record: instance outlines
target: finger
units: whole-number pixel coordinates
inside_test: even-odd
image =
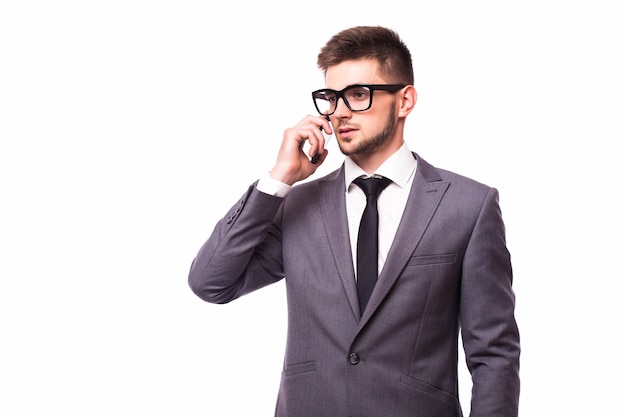
[[[305,156],[314,164],[321,162],[321,155],[325,153],[325,146],[327,139],[327,135],[332,134],[332,128],[328,116],[316,116],[308,115],[298,122],[292,130],[293,136],[291,137],[297,141],[299,150],[302,156]]]
[[[330,116],[326,115],[322,116],[319,117],[322,119],[322,123],[320,126],[320,130],[324,132],[328,135],[332,135],[332,126],[330,120]]]
[[[308,139],[310,146],[309,152],[309,156],[313,157],[314,154],[319,154],[323,152],[325,147],[326,139],[322,133],[321,127],[320,129],[315,129],[312,134]]]
[[[328,155],[328,150],[324,149],[321,153],[315,153],[315,154],[311,159],[311,163],[312,163],[316,165],[321,165],[324,161],[325,160],[327,155]]]
[[[308,115],[302,119],[295,127],[298,128],[302,127],[307,128],[314,126],[319,128],[319,130],[323,131],[328,134],[332,134],[332,127],[330,123],[330,117],[325,115],[323,116],[316,116]]]

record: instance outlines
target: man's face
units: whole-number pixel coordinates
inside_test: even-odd
[[[389,144],[396,131],[397,122],[396,101],[396,95],[385,91],[373,91],[372,104],[369,109],[361,112],[354,112],[350,110],[342,99],[338,100],[337,107],[331,118],[340,150],[346,155],[366,155],[375,153]],[[326,87],[338,91],[350,85],[357,84],[385,84],[389,82],[380,76],[378,70],[379,66],[376,60],[362,59],[358,60],[345,61],[339,64],[328,68],[326,75]]]

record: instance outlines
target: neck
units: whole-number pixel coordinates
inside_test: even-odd
[[[350,158],[362,169],[369,175],[373,174],[384,162],[402,147],[404,141],[400,140],[398,141],[390,141],[383,146],[379,148],[375,152],[364,154],[356,154],[350,155]]]

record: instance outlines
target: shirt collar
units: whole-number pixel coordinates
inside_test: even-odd
[[[378,168],[373,175],[383,176],[389,178],[397,185],[402,188],[407,186],[416,168],[416,160],[406,143],[402,143],[404,144]],[[354,179],[364,176],[366,177],[370,176],[349,157],[345,157],[345,185],[347,191]]]

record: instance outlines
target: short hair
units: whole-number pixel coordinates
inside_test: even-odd
[[[379,64],[381,74],[392,83],[414,84],[414,78],[411,53],[406,45],[395,31],[381,26],[357,26],[342,31],[333,36],[320,51],[317,62],[318,67],[326,74],[329,67],[343,62],[347,60],[366,59],[375,59]]]

